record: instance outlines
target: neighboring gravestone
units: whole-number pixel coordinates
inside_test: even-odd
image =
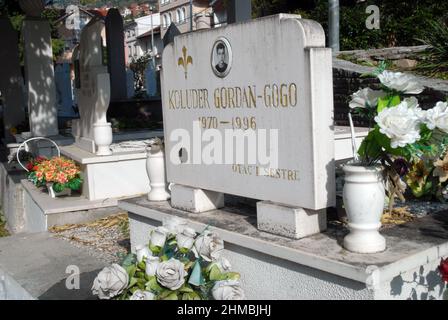
[[[135,84],[134,73],[132,70],[128,69],[126,70],[127,86],[127,98],[130,99],[134,97],[135,93]]]
[[[162,94],[168,181],[173,183],[171,204],[175,207],[197,212],[223,206],[221,192],[265,201],[258,202],[258,225],[260,229],[298,238],[324,230],[326,225],[325,208],[335,205],[335,190],[332,79],[331,49],[326,48],[323,28],[315,21],[303,19],[296,15],[283,14],[202,32],[179,35],[163,51],[163,90]],[[249,140],[243,153],[236,153],[243,143]]]
[[[153,97],[158,96],[157,87],[157,74],[153,64],[152,61],[150,61],[145,71],[145,76],[146,90],[149,97]]]
[[[110,100],[110,83],[107,67],[103,64],[102,43],[101,32],[103,28],[103,23],[97,18],[93,18],[83,29],[79,45],[73,54],[75,60],[74,63],[78,79],[76,92],[80,117],[79,121],[75,125],[76,145],[85,150],[98,155],[109,155],[112,153],[109,148],[112,141],[112,133],[111,124],[107,122],[106,115]]]
[[[56,87],[58,112],[58,116],[63,117],[72,117],[76,116],[73,107],[72,82],[70,72],[70,66],[66,63],[56,65],[55,70],[55,81]]]
[[[127,91],[126,78],[125,61],[124,34],[123,19],[118,9],[113,8],[108,10],[108,13],[105,22],[106,30],[107,48],[108,70],[110,75],[111,97],[111,101],[124,100],[127,98]]]
[[[26,84],[28,91],[28,103],[30,130],[33,136],[53,136],[58,135],[57,108],[56,103],[56,92],[54,75],[52,46],[49,22],[38,18],[28,18],[23,21],[22,31],[24,47],[24,59]]]
[[[165,48],[169,43],[170,43],[174,41],[174,37],[180,35],[181,33],[180,31],[175,24],[176,23],[171,23],[166,32],[162,40],[163,40],[163,44]]]
[[[0,17],[0,40],[3,44],[7,44],[7,48],[0,50],[0,68],[1,72],[0,77],[0,90],[4,105],[3,110],[4,138],[8,141],[12,141],[13,137],[10,132],[10,129],[14,128],[25,120],[24,101],[24,94],[22,89],[23,85],[23,78],[20,70],[18,50],[18,37],[17,33],[13,28],[10,22],[9,18]]]

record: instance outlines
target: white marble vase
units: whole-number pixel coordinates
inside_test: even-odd
[[[112,153],[110,146],[113,140],[113,138],[111,124],[112,123],[97,123],[93,124],[94,130],[94,140],[97,147],[96,155],[103,156],[111,155]]]
[[[165,166],[165,162],[164,151],[163,146],[159,145],[154,145],[147,148],[147,158],[146,167],[151,189],[148,195],[148,201],[165,201],[170,198],[170,194],[167,188]]]
[[[386,243],[385,239],[378,231],[381,226],[381,217],[383,212],[385,200],[385,189],[384,184],[383,171],[381,166],[373,166],[367,167],[356,165],[348,164],[343,167],[345,175],[345,183],[343,191],[343,200],[348,219],[348,225],[350,232],[344,239],[344,246],[347,250],[358,253],[372,253],[384,251],[386,248]]]

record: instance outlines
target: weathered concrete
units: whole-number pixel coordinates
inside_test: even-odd
[[[0,299],[32,299],[51,300],[55,299],[78,300],[95,299],[90,292],[93,281],[97,274],[107,263],[89,255],[83,250],[75,247],[66,241],[54,238],[48,233],[14,235],[0,239]],[[76,266],[79,271],[80,289],[69,290],[66,286],[67,277],[76,274],[66,267]],[[68,284],[75,283],[69,279]]]
[[[25,171],[15,170],[6,162],[0,162],[0,198],[1,210],[2,210],[7,222],[7,228],[12,233],[22,232],[25,227],[25,222],[23,200],[23,189],[20,181],[26,177]]]
[[[24,189],[23,197],[24,223],[24,227],[23,231],[30,232],[41,232],[46,231],[53,226],[69,224],[74,224],[90,222],[101,218],[119,213],[121,210],[117,208],[117,199],[110,199],[91,201],[82,196],[76,195],[62,197],[50,198],[47,192],[36,187],[30,181],[22,180],[21,182]]]
[[[149,230],[158,225],[168,216],[178,216],[187,219],[189,225],[200,233],[206,226],[210,230],[216,231],[225,241],[226,254],[237,271],[241,273],[245,289],[250,299],[347,299],[439,299],[443,298],[444,286],[440,277],[435,277],[437,265],[442,257],[448,256],[448,215],[444,212],[419,219],[413,222],[380,231],[386,238],[388,247],[384,252],[373,254],[357,254],[346,251],[340,244],[348,230],[339,224],[330,223],[326,232],[298,240],[294,240],[260,231],[256,227],[256,215],[253,207],[229,206],[222,210],[209,211],[199,215],[171,208],[168,202],[157,203],[148,201],[143,197],[118,202],[120,207],[130,212],[131,244],[132,248],[149,240]]]

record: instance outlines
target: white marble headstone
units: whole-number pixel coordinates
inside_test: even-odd
[[[332,114],[333,107],[332,66],[331,49],[325,47],[324,29],[315,21],[303,19],[296,15],[281,14],[224,27],[177,36],[163,51],[162,93],[168,181],[177,184],[262,200],[269,200],[282,204],[316,210],[331,206],[335,204],[334,140]],[[256,157],[255,164],[246,157],[243,161],[233,160],[227,162],[222,154],[220,159],[225,164],[217,164],[218,157],[211,164],[204,161],[204,156],[211,155],[210,142],[219,136],[224,137],[226,130],[231,134],[241,128],[240,132],[261,132],[260,129],[278,130],[278,162],[274,165],[262,163],[262,159],[248,148],[250,154]],[[199,136],[208,132],[208,137],[202,136],[202,143],[197,144],[198,130],[193,128],[193,122],[200,120]],[[182,142],[179,136],[188,133],[190,140]],[[224,44],[224,58],[221,63],[223,50],[219,43]],[[200,145],[199,159],[197,150]]]
[[[77,98],[80,117],[78,124],[78,130],[80,137],[76,137],[76,144],[81,148],[87,151],[94,153],[96,149],[94,133],[94,124],[107,124],[106,115],[110,100],[110,81],[107,66],[103,65],[102,40],[101,33],[105,25],[94,17],[82,30],[79,47],[79,67],[80,87],[75,90]],[[74,55],[76,60],[76,53]]]

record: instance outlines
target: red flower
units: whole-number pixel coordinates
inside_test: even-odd
[[[448,258],[444,259],[442,259],[440,264],[439,266],[439,270],[441,274],[442,278],[443,281],[448,283]]]
[[[32,171],[34,166],[32,162],[31,162],[27,164],[26,167],[27,170]]]

